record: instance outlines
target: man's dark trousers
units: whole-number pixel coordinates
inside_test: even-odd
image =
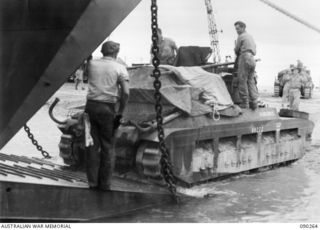
[[[97,187],[101,189],[110,189],[110,182],[112,174],[113,166],[113,153],[111,149],[112,144],[113,130],[114,121],[115,113],[115,104],[88,100],[86,106],[85,111],[88,113],[91,125],[91,135],[94,141],[94,145],[89,147],[87,153],[87,176],[90,187]]]

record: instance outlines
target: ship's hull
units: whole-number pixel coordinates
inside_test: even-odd
[[[0,24],[0,93],[0,150],[13,136],[67,80],[80,65],[110,34],[135,7],[141,0],[24,0],[1,0],[0,5],[0,13],[1,17]]]

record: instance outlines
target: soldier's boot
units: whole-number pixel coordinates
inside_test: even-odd
[[[249,109],[256,110],[258,107],[258,103],[256,102],[250,102],[249,107],[251,108]]]
[[[240,103],[239,106],[241,109],[249,109],[249,104],[247,103]]]

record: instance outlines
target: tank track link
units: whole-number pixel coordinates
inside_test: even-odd
[[[311,88],[307,87],[306,86],[304,93],[304,98],[306,99],[310,99],[312,97],[311,94]]]
[[[274,95],[275,97],[279,97],[280,95],[280,86],[276,85],[275,87],[274,85]]]
[[[159,183],[163,183],[163,181],[161,173],[161,153],[157,142],[143,141],[140,145],[137,151],[136,158],[136,167],[140,175]]]

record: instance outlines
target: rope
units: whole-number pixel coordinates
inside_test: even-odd
[[[267,0],[259,0],[262,2],[266,4],[272,8],[282,13],[288,17],[304,25],[310,29],[311,29],[319,33],[320,33],[320,29],[317,27],[296,16],[284,9]]]

